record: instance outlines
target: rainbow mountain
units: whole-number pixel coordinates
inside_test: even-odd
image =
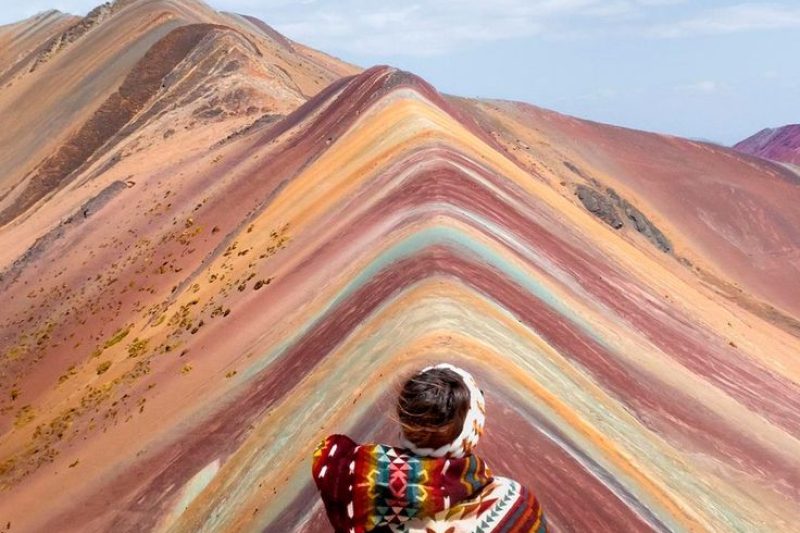
[[[412,74],[383,65],[363,70],[288,39],[252,17],[220,13],[195,0],[117,0],[79,18],[51,11],[0,29],[0,253],[0,526],[10,531],[329,531],[310,473],[310,457],[319,439],[330,433],[397,443],[392,401],[404,377],[426,363],[445,360],[472,370],[487,393],[487,431],[478,449],[496,474],[515,477],[538,493],[553,531],[789,531],[800,519],[800,333],[800,177],[789,168],[710,144],[589,122],[521,103],[448,97]]]

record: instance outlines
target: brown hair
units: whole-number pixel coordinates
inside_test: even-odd
[[[470,403],[470,392],[460,376],[455,372],[446,368],[434,368],[423,372],[419,372],[406,381],[400,392],[397,405],[397,412],[404,435],[411,443],[420,448],[438,448],[455,440],[461,432]]]

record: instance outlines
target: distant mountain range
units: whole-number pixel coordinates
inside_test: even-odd
[[[766,128],[736,144],[733,148],[741,152],[776,161],[800,165],[800,124],[791,124],[776,128]]]

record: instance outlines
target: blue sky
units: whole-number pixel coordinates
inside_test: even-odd
[[[442,91],[465,96],[521,100],[583,118],[730,144],[766,127],[800,121],[800,70],[797,66],[800,49],[800,0],[749,2],[718,0],[425,0],[402,2],[361,0],[209,0],[213,8],[255,15],[290,37],[364,67],[385,62],[419,74]],[[50,7],[83,15],[98,1],[74,0],[31,0],[2,6],[0,23],[17,20]]]

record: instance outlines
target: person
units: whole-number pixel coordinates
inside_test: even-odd
[[[508,478],[493,476],[486,462],[473,452],[484,429],[485,398],[470,372],[447,363],[424,368],[406,381],[401,389],[396,408],[401,430],[401,447],[382,444],[358,444],[345,435],[337,434],[326,437],[316,447],[312,461],[312,475],[335,533],[411,533],[524,532],[545,533],[548,528],[537,498],[526,487]]]

